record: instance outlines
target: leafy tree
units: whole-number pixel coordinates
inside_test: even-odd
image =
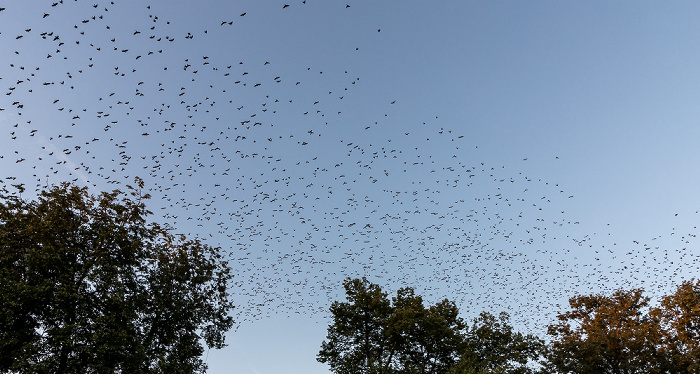
[[[189,373],[206,371],[206,366],[201,359],[203,351],[202,340],[210,347],[224,347],[224,333],[232,327],[233,321],[227,312],[233,307],[226,292],[231,278],[230,269],[218,250],[197,241],[170,234],[164,228],[146,221],[148,214],[144,202],[149,196],[141,193],[144,184],[138,179],[138,188],[130,188],[130,195],[115,191],[94,196],[87,193],[87,189],[64,184],[42,191],[36,201],[25,201],[17,194],[0,189],[0,372],[65,373],[127,372],[132,373]]]
[[[328,328],[327,340],[323,342],[317,358],[319,362],[329,364],[333,372],[339,374],[370,374],[391,372],[389,364],[392,360],[393,354],[391,344],[387,340],[386,326],[392,312],[392,307],[387,295],[378,285],[370,283],[366,278],[360,279],[347,279],[344,283],[347,302],[335,302],[331,305],[330,310],[334,322]]]
[[[679,285],[674,293],[663,298],[660,307],[653,310],[654,314],[660,318],[664,334],[664,347],[670,356],[674,373],[700,373],[700,280],[694,281],[686,281]]]
[[[458,308],[451,302],[447,300],[425,308],[422,298],[414,293],[411,287],[401,288],[391,302],[379,286],[363,279],[347,279],[344,284],[346,292],[346,302],[333,302],[330,309],[334,322],[329,326],[327,338],[322,344],[317,360],[330,365],[332,372],[340,374],[398,373],[444,373],[454,363],[462,343],[461,331],[464,325],[458,315]]]
[[[455,304],[447,299],[426,308],[421,297],[415,294],[413,288],[407,287],[399,290],[393,301],[393,309],[391,317],[388,322],[388,330],[389,340],[394,348],[395,361],[393,367],[397,373],[444,373],[455,363],[463,341],[461,332],[464,327],[462,320],[458,315],[459,311]]]
[[[648,313],[649,299],[643,296],[641,288],[627,291],[619,290],[608,296],[602,294],[572,297],[569,301],[571,310],[559,315],[559,323],[548,327],[548,333],[553,339],[549,358],[552,368],[563,373],[606,373],[615,374],[660,373],[667,371],[667,361],[661,345],[662,338],[659,320],[653,313]]]
[[[526,335],[514,331],[507,313],[503,312],[497,317],[487,312],[482,312],[479,317],[474,319],[472,326],[466,333],[464,350],[459,361],[448,373],[453,374],[470,374],[487,373],[520,374],[533,373],[532,364],[541,358],[544,348],[544,342],[536,336],[530,334]]]

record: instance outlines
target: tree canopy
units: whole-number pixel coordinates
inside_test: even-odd
[[[660,319],[663,335],[665,349],[674,365],[678,373],[700,373],[700,280],[688,280],[679,285],[674,293],[663,298],[659,307],[653,311]]]
[[[35,201],[21,199],[21,190],[12,193],[3,188],[0,192],[0,372],[67,373],[123,372],[136,373],[190,373],[206,371],[206,366],[201,357],[204,350],[202,341],[212,348],[224,347],[224,333],[233,326],[233,318],[227,314],[233,307],[227,292],[232,275],[219,250],[197,240],[171,234],[166,228],[147,221],[146,196],[141,192],[142,182],[137,181],[138,185],[127,193],[116,191],[90,195],[86,189],[64,184],[43,190]]]
[[[593,373],[628,374],[641,373],[700,373],[700,281],[683,281],[674,293],[662,297],[659,306],[652,306],[649,297],[643,296],[643,289],[618,290],[609,295],[602,294],[578,295],[569,299],[571,310],[558,314],[559,322],[549,326],[549,334],[552,338],[548,361],[551,371],[580,374]]]
[[[344,284],[347,302],[334,302],[330,307],[335,323],[328,328],[328,340],[323,342],[318,357],[319,362],[328,363],[333,371],[340,374],[381,373],[386,371],[392,359],[392,345],[386,340],[388,333],[387,325],[393,309],[386,293],[382,292],[378,285],[369,283],[365,278],[360,279],[347,280]]]
[[[553,337],[551,362],[560,372],[571,373],[597,373],[624,374],[664,372],[664,367],[659,346],[661,342],[661,333],[658,319],[649,314],[649,298],[644,297],[641,289],[615,291],[612,295],[579,295],[570,299],[571,310],[559,315],[559,323],[549,326],[548,334]]]
[[[465,342],[465,347],[459,361],[448,373],[453,374],[486,373],[528,374],[536,371],[531,363],[538,362],[542,355],[544,347],[544,341],[532,334],[523,334],[514,330],[510,323],[510,318],[508,314],[502,311],[497,317],[488,312],[482,312],[479,317],[475,318],[471,327],[466,331]]]
[[[549,342],[534,335],[517,332],[510,323],[510,316],[503,312],[497,315],[484,311],[468,325],[464,323],[455,304],[446,299],[428,307],[411,287],[400,288],[392,300],[379,286],[363,278],[345,280],[346,301],[335,301],[330,308],[332,321],[328,328],[328,334],[317,357],[318,361],[329,364],[332,371],[337,374],[404,373],[489,374],[538,374],[555,373],[578,374],[639,374],[643,373],[674,374],[700,374],[700,280],[683,281],[672,294],[661,297],[655,307],[641,289],[617,290],[609,294],[574,295],[569,300],[569,309],[558,314],[558,321],[547,326]]]
[[[540,355],[542,343],[536,338],[513,332],[506,313],[502,313],[498,321],[488,313],[474,320],[472,328],[468,330],[454,302],[445,299],[433,305],[426,306],[422,298],[410,287],[400,288],[390,302],[387,292],[383,292],[379,286],[363,278],[345,280],[346,301],[332,303],[330,310],[333,320],[328,329],[328,334],[317,357],[319,362],[328,363],[334,373],[345,374],[394,373],[398,374],[429,373],[474,373],[500,369],[504,373],[526,373],[527,364]]]

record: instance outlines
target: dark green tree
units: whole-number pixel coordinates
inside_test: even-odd
[[[415,294],[413,288],[407,287],[399,290],[393,301],[393,308],[391,317],[388,322],[387,332],[394,348],[394,368],[396,373],[445,373],[455,362],[463,342],[463,337],[461,333],[464,328],[463,320],[458,316],[459,312],[455,304],[447,299],[426,308],[421,297]]]
[[[330,309],[333,321],[328,330],[327,339],[323,342],[317,358],[319,362],[328,363],[334,373],[345,374],[394,373],[398,374],[427,373],[444,373],[456,361],[462,341],[461,332],[464,326],[458,315],[458,310],[454,303],[446,300],[428,307],[424,306],[422,298],[414,293],[411,287],[401,288],[391,302],[378,285],[372,283],[364,279],[347,279],[344,284],[346,293],[346,302],[333,302]]]
[[[386,327],[392,311],[391,303],[387,296],[378,285],[370,283],[366,278],[360,279],[347,279],[344,283],[346,294],[346,302],[335,302],[330,306],[333,322],[328,329],[327,340],[323,341],[317,360],[322,363],[327,363],[333,372],[339,374],[363,374],[386,373],[390,372],[390,365],[393,355],[391,344],[387,339]]]
[[[198,241],[172,235],[162,227],[147,222],[148,213],[144,202],[149,196],[142,194],[143,183],[138,179],[138,186],[127,194],[116,191],[93,196],[86,189],[64,184],[45,190],[33,201],[22,200],[19,194],[0,189],[0,372],[37,373],[188,373],[205,372],[206,366],[201,359],[204,341],[208,347],[219,348],[224,346],[224,333],[232,327],[233,319],[227,314],[233,307],[227,292],[231,276],[230,269],[217,248],[213,248]]]
[[[471,374],[486,373],[525,374],[534,373],[537,365],[542,356],[544,348],[544,342],[539,338],[530,334],[525,335],[519,332],[515,332],[510,323],[509,315],[503,312],[497,317],[487,312],[482,312],[479,317],[474,319],[473,323],[466,333],[464,349],[459,362],[450,369],[449,374]]]

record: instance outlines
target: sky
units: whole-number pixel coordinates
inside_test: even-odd
[[[328,367],[315,359],[327,331],[330,303],[343,299],[342,280],[364,276],[390,293],[409,285],[429,303],[446,298],[454,300],[467,321],[484,311],[509,313],[517,329],[542,336],[571,296],[641,286],[652,299],[670,292],[682,281],[698,275],[700,250],[695,237],[699,220],[700,105],[700,6],[697,2],[425,1],[292,0],[278,1],[29,1],[0,4],[0,184],[24,184],[28,199],[45,186],[69,180],[94,192],[123,189],[140,176],[149,190],[152,219],[223,249],[234,271],[235,328],[227,336],[228,347],[205,354],[211,373],[329,373]]]

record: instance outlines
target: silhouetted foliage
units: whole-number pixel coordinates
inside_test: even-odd
[[[347,302],[334,302],[330,309],[333,316],[334,322],[328,329],[327,341],[323,341],[321,350],[318,355],[318,361],[329,364],[333,372],[341,374],[380,373],[389,372],[394,351],[393,342],[388,341],[387,325],[392,313],[391,304],[386,293],[382,292],[378,285],[369,283],[365,278],[361,279],[345,280],[344,286],[346,291]]]
[[[363,278],[345,280],[346,302],[333,302],[330,309],[333,320],[317,358],[319,362],[328,363],[334,373],[345,374],[392,373],[400,374],[429,373],[433,374],[452,373],[531,373],[528,364],[541,356],[543,341],[531,335],[523,335],[513,331],[506,313],[501,313],[499,320],[486,312],[475,320],[472,328],[467,330],[455,304],[447,299],[426,307],[421,297],[410,287],[400,288],[391,302],[379,286]]]
[[[448,373],[453,374],[488,373],[519,374],[535,373],[532,363],[538,362],[542,356],[545,345],[541,339],[531,334],[526,335],[514,331],[507,313],[503,312],[497,317],[487,312],[482,312],[480,316],[474,319],[472,326],[467,332],[465,338],[465,347],[460,360]]]
[[[86,189],[64,184],[42,191],[36,201],[25,201],[16,193],[0,190],[0,372],[69,373],[121,372],[128,373],[193,373],[207,370],[201,358],[203,352],[202,339],[210,348],[224,347],[224,333],[232,327],[233,321],[228,312],[233,307],[227,292],[231,274],[219,251],[198,241],[170,234],[164,228],[146,221],[148,214],[143,201],[149,197],[141,193],[141,180],[129,195],[116,191],[103,193],[98,196],[89,195]]]
[[[448,368],[452,366],[458,357],[458,353],[463,343],[462,331],[464,327],[462,319],[458,316],[459,312],[455,304],[447,299],[425,308],[422,298],[414,293],[413,288],[407,287],[397,291],[397,295],[393,298],[392,313],[387,325],[388,341],[392,343],[393,359],[391,365],[395,373],[445,373]]]

